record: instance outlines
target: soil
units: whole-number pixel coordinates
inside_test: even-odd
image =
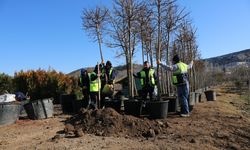
[[[250,121],[249,104],[237,93],[231,87],[225,86],[213,87],[217,94],[217,101],[205,101],[204,93],[202,96],[202,102],[195,105],[189,118],[182,118],[175,114],[168,114],[168,118],[164,119],[150,120],[146,118],[137,118],[132,116],[120,114],[110,108],[99,110],[88,110],[82,109],[80,113],[74,116],[62,114],[59,106],[55,105],[55,114],[53,118],[41,120],[30,120],[26,118],[22,118],[14,124],[10,125],[0,126],[0,149],[60,149],[108,149],[112,150],[121,149],[144,149],[148,150],[167,149],[240,149],[250,149]]]

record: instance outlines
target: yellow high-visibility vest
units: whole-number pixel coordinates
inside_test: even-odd
[[[154,69],[149,69],[149,71],[148,76],[150,85],[153,86],[155,85],[154,73]],[[144,83],[145,85],[146,75],[145,71],[142,70],[140,73],[140,79],[141,77],[140,82],[142,87],[145,86]]]
[[[178,67],[179,68],[175,71],[174,72],[172,78],[172,83],[175,85],[182,84],[179,80],[181,79],[178,80],[178,75],[180,79],[182,77],[180,76],[186,74],[188,69],[188,65],[182,62],[180,62],[176,64]]]
[[[91,80],[91,76],[92,74],[95,75],[97,74],[94,72],[87,74],[89,75],[90,83],[90,92],[98,92],[101,88],[101,83],[100,79],[97,78],[96,80],[92,81]]]

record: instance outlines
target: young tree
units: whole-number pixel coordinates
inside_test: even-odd
[[[135,0],[114,0],[114,4],[113,8],[114,12],[110,15],[112,31],[111,29],[110,32],[112,40],[108,45],[111,47],[115,48],[116,47],[121,48],[122,52],[120,55],[125,55],[127,67],[127,73],[129,81],[128,86],[129,84],[129,95],[130,97],[134,97],[134,89],[133,68],[133,58],[135,51],[135,47],[138,43],[137,38],[138,31],[136,30],[138,17],[139,7],[139,3]]]
[[[157,33],[156,48],[156,60],[161,60],[162,48],[162,17],[163,9],[166,3],[165,0],[152,0],[152,4],[153,8],[152,8],[154,12],[154,18],[156,22]],[[158,63],[157,66],[157,91],[157,99],[160,100],[161,91],[161,87],[160,80],[161,80],[160,73],[160,67]]]
[[[82,19],[83,23],[82,24],[85,31],[89,32],[89,36],[92,37],[93,37],[93,39],[98,41],[100,54],[102,62],[103,64],[104,62],[104,60],[102,50],[102,37],[105,27],[106,22],[108,19],[108,9],[107,9],[103,7],[97,7],[94,9],[85,9],[83,10]]]
[[[164,28],[164,33],[165,39],[164,43],[166,43],[165,56],[166,64],[169,64],[170,62],[170,54],[169,56],[170,51],[170,47],[171,37],[174,38],[174,36],[172,35],[177,29],[180,25],[183,20],[189,14],[185,12],[184,9],[180,9],[178,5],[176,4],[176,0],[168,0],[168,4],[166,8],[166,12],[163,20]],[[167,90],[166,88],[167,93],[171,93],[172,90],[170,81],[171,79],[171,73],[168,71],[166,71],[167,79]]]

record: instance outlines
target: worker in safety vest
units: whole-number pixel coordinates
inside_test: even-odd
[[[96,65],[94,71],[88,74],[89,76],[90,86],[89,88],[91,101],[90,104],[90,108],[92,109],[96,109],[97,107],[97,103],[98,105],[99,98],[98,94],[101,88],[100,73],[100,66],[99,68],[99,72],[98,69],[98,65]]]
[[[87,70],[83,69],[81,69],[80,72],[80,76],[78,85],[82,88],[81,89],[83,96],[84,103],[87,105],[88,108],[89,104],[89,99],[90,89],[90,85],[89,76]]]
[[[165,68],[165,69],[173,71],[172,82],[177,88],[177,92],[179,101],[181,105],[181,109],[180,116],[183,117],[188,117],[190,116],[189,111],[189,106],[188,102],[189,96],[189,90],[188,73],[188,69],[191,69],[193,65],[193,61],[188,65],[180,61],[178,54],[173,57],[173,65],[164,65],[159,61],[161,60],[157,60],[157,64],[158,64]]]
[[[134,77],[138,78],[140,79],[140,83],[142,88],[140,92],[139,93],[139,94],[142,98],[142,100],[146,100],[147,98],[148,93],[151,101],[152,99],[153,101],[153,94],[156,83],[156,77],[154,69],[150,67],[150,65],[148,61],[145,61],[144,64],[144,68],[139,72],[135,75],[134,73]]]
[[[111,98],[113,95],[114,89],[114,85],[116,74],[115,70],[113,69],[112,64],[110,61],[107,61],[105,66],[102,68],[102,72],[101,76],[102,80],[102,91],[101,95],[102,93],[101,107],[104,106],[104,101],[105,97],[107,97]]]

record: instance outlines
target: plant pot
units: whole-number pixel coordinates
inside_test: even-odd
[[[124,108],[125,114],[130,115],[137,116],[138,118],[141,114],[142,107],[142,103],[141,101],[131,100],[125,100],[124,103]]]
[[[48,118],[53,116],[53,99],[51,98],[47,98],[49,99],[45,99],[39,100],[31,101],[28,103],[24,105],[24,108],[27,114],[30,119],[43,119]]]
[[[199,92],[195,92],[195,103],[197,103],[201,102],[200,98],[201,94]]]
[[[162,100],[167,101],[165,100],[169,100],[168,105],[168,112],[176,112],[178,108],[178,102],[177,97],[173,97],[175,96],[171,97],[162,97]]]
[[[61,104],[63,113],[72,113],[76,112],[74,110],[74,102],[76,99],[76,95],[74,94],[63,94],[62,96],[61,94],[60,101]]]
[[[152,101],[148,103],[149,107],[149,117],[152,119],[163,119],[167,117],[168,111],[168,106],[169,100],[165,100],[167,101]]]
[[[16,122],[17,119],[18,121],[20,111],[21,105],[17,103],[0,103],[0,125],[5,125],[12,124]]]
[[[114,109],[118,112],[122,111],[121,110],[121,100],[108,100],[104,102],[106,104],[104,104],[106,109],[107,108],[109,107]]]
[[[196,96],[195,92],[191,92],[189,98],[189,106],[194,106],[196,102]]]
[[[212,90],[209,90],[204,92],[206,97],[207,101],[212,101],[216,100],[216,92]]]

